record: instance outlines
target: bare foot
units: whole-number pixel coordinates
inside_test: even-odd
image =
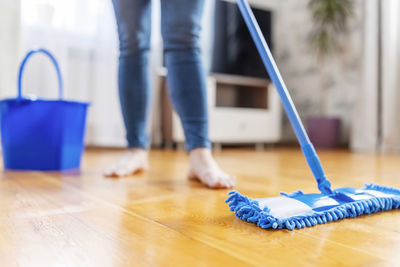
[[[212,156],[210,149],[204,148],[193,149],[189,154],[190,159],[189,176],[188,174],[189,179],[196,179],[211,188],[215,189],[226,188],[230,188],[236,185],[236,178],[222,171]]]
[[[134,174],[140,171],[148,169],[148,160],[147,158],[148,154],[146,150],[140,149],[129,149],[125,154],[119,161],[112,165],[104,171],[104,176],[109,177],[120,177]]]

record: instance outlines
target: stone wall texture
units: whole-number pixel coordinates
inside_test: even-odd
[[[323,80],[327,90],[328,99],[326,107],[327,115],[341,117],[343,126],[342,135],[342,142],[347,143],[349,139],[350,123],[353,118],[352,113],[355,99],[361,83],[360,73],[362,61],[362,37],[363,5],[362,0],[355,0],[355,15],[351,20],[348,35],[344,39],[342,52],[326,58],[322,65],[318,62],[315,49],[310,45],[309,38],[312,27],[312,18],[307,6],[308,0],[282,0],[276,6],[274,16],[274,56],[300,115],[304,122],[310,116],[319,115],[320,111],[319,107],[321,87],[321,80]],[[287,118],[283,117],[283,141],[290,142],[296,139]]]

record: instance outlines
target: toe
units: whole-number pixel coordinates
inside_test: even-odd
[[[229,188],[236,186],[237,180],[236,182],[236,177],[234,176],[229,176]]]
[[[229,177],[218,176],[213,179],[214,182],[210,185],[211,188],[218,189],[222,189],[229,188],[233,186],[230,179],[226,179]]]
[[[190,180],[199,180],[198,176],[196,174],[193,170],[189,170],[187,173],[187,178]]]
[[[226,186],[220,182],[215,183],[211,188],[214,189],[222,189],[226,188]]]
[[[108,177],[113,177],[115,174],[115,170],[114,168],[110,168],[106,170],[103,172],[104,177],[105,176]]]
[[[221,183],[224,187],[225,188],[230,188],[235,186],[236,185],[236,181],[235,177],[231,176],[227,174],[223,174],[225,175],[221,176],[220,181],[220,185]]]
[[[116,173],[119,177],[127,176],[131,174],[132,174],[132,170],[127,168],[123,168],[119,169]]]

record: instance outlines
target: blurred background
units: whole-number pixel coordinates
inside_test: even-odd
[[[377,152],[400,152],[400,4],[398,0],[337,0],[335,5],[330,5],[330,0],[319,1],[305,0],[252,0],[254,11],[300,114],[314,142],[321,148],[345,147],[356,151]],[[118,101],[117,74],[118,42],[114,15],[111,0],[0,0],[0,98],[14,97],[16,93],[16,79],[19,62],[28,49],[44,46],[55,54],[60,63],[64,78],[66,98],[91,102],[87,126],[86,143],[91,146],[125,147],[125,134]],[[203,22],[202,47],[205,65],[209,74],[210,136],[216,147],[238,145],[253,145],[260,150],[266,145],[295,145],[295,137],[256,51],[234,1],[206,0]],[[152,1],[152,61],[154,97],[151,130],[153,147],[179,147],[183,142],[183,136],[178,119],[171,109],[165,93],[165,71],[163,67],[162,42],[160,31],[160,1]],[[57,97],[55,72],[44,57],[38,56],[29,63],[24,80],[24,94],[50,98]]]

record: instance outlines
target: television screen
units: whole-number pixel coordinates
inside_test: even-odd
[[[264,66],[245,23],[236,4],[232,2],[217,0],[215,5],[215,27],[214,36],[213,55],[211,72],[217,73],[246,76],[270,79],[269,78]],[[271,11],[257,8],[252,8],[255,16],[260,26],[262,32],[271,50],[273,49],[272,40],[272,15]]]

